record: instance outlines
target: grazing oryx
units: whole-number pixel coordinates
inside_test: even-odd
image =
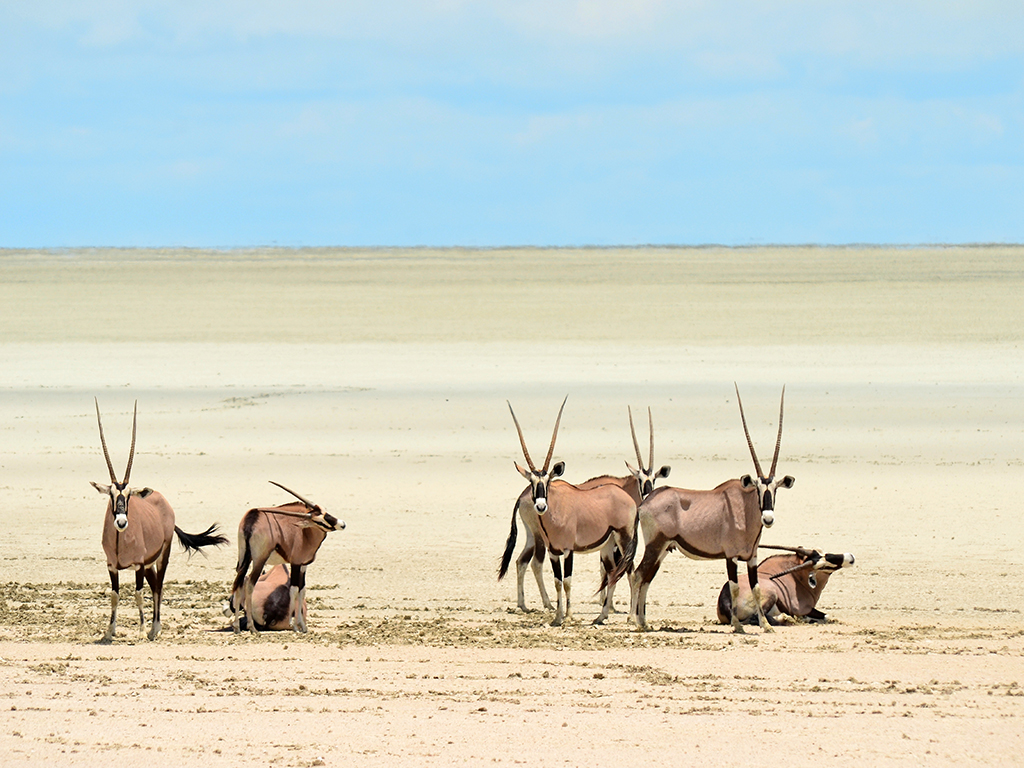
[[[530,483],[530,487],[521,494],[513,511],[510,531],[499,572],[499,579],[505,575],[513,552],[517,535],[516,514],[520,514],[528,531],[547,548],[555,577],[557,606],[552,626],[560,626],[571,614],[571,558],[566,558],[566,569],[563,577],[561,557],[576,552],[584,553],[601,549],[603,559],[610,559],[615,546],[623,553],[608,577],[608,598],[614,585],[631,566],[637,543],[636,506],[628,494],[616,485],[608,484],[585,490],[558,479],[564,472],[564,462],[558,462],[549,470],[564,404],[563,400],[543,468],[538,470],[529,455],[519,423],[509,405],[529,470],[515,464],[516,468]],[[595,623],[603,623],[611,610],[608,599]],[[522,601],[522,575],[520,570],[519,594]],[[531,526],[532,517],[536,517],[536,527]]]
[[[761,545],[762,549],[783,550],[792,554],[774,555],[763,560],[757,567],[759,583],[763,585],[761,610],[771,624],[778,625],[783,614],[815,622],[824,622],[827,616],[816,609],[817,602],[832,573],[854,564],[855,558],[851,553],[839,554],[824,553],[819,550]],[[717,605],[717,616],[720,623],[729,623],[734,612],[742,623],[754,623],[756,612],[753,603],[753,595],[746,577],[741,574],[737,609],[733,611],[732,593],[728,583],[721,590]]]
[[[257,630],[291,630],[293,607],[291,602],[290,573],[288,565],[282,563],[276,565],[268,572],[260,576],[253,590],[253,616]],[[235,613],[234,594],[224,606],[224,615],[233,619]],[[306,603],[304,599],[297,610],[301,611],[304,622],[306,617]],[[241,630],[248,630],[248,619],[243,615],[240,625]]]
[[[289,625],[300,632],[307,632],[305,612],[296,608],[305,604],[305,575],[307,566],[314,561],[317,552],[328,532],[345,529],[345,523],[279,483],[270,482],[296,497],[301,503],[293,502],[276,507],[251,509],[242,517],[238,532],[238,559],[230,604],[235,609],[233,631],[239,633],[243,614],[248,617],[249,632],[259,633],[254,619],[253,592],[266,564],[287,563],[291,565],[290,576]],[[245,578],[251,564],[251,573]]]
[[[790,475],[776,480],[775,475],[781,442],[784,401],[784,387],[780,404],[779,431],[771,468],[767,476],[762,471],[747,428],[741,400],[736,386],[741,418],[756,472],[756,478],[746,475],[737,480],[730,480],[709,491],[698,491],[667,487],[656,489],[641,505],[639,513],[646,543],[643,557],[631,580],[631,614],[639,627],[646,630],[646,599],[649,586],[668,551],[678,549],[692,559],[725,559],[733,605],[737,605],[738,583],[738,562],[745,561],[750,585],[755,597],[758,625],[768,632],[771,628],[761,609],[761,592],[757,578],[756,555],[762,529],[774,523],[774,498],[778,487],[791,488],[795,481]],[[735,632],[744,632],[743,627],[735,611],[730,619]]]
[[[526,532],[526,542],[517,559],[517,606],[524,612],[530,612],[525,603],[524,583],[527,564],[531,563],[544,608],[553,609],[544,584],[542,569],[544,550],[539,543],[540,535],[539,519],[531,502],[532,484],[524,490],[516,502],[513,513],[518,512]],[[619,477],[608,475],[597,476],[579,484],[578,488],[586,490],[603,485],[617,485],[630,495],[635,505],[639,506],[643,498],[650,493],[657,479],[668,477],[671,470],[670,466],[663,466],[655,473],[653,469],[654,445],[652,416],[649,408],[650,446],[650,456],[648,468],[644,467],[630,409],[629,418],[633,442],[637,458],[637,469],[625,462],[631,474]],[[621,552],[613,551],[606,560],[603,550],[601,557],[602,573],[602,585],[607,584],[607,578]],[[504,577],[510,564],[511,550],[507,548],[499,572],[499,580]],[[602,586],[600,600],[602,604],[607,600],[606,586]],[[571,572],[572,552],[566,556],[567,567]]]
[[[153,601],[153,618],[148,640],[156,640],[161,628],[160,613],[164,578],[168,566],[173,535],[177,534],[180,544],[191,554],[203,547],[228,543],[226,537],[216,534],[216,523],[200,534],[188,534],[176,526],[174,511],[162,494],[149,488],[135,489],[128,486],[135,451],[137,418],[137,401],[134,410],[131,448],[123,481],[117,481],[105,440],[97,398],[96,409],[102,447],[112,485],[91,484],[101,493],[109,497],[102,538],[111,584],[111,618],[102,642],[111,643],[116,631],[116,620],[119,597],[119,570],[131,569],[136,571],[135,601],[140,615],[140,629],[144,627],[143,598],[143,579],[149,582]]]

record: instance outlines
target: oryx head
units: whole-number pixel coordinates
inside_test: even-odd
[[[129,498],[133,495],[144,497],[153,492],[148,488],[137,490],[128,487],[136,441],[137,413],[137,400],[133,412],[133,424],[131,448],[123,481],[118,481],[116,477],[106,444],[98,404],[98,399],[94,398],[95,402],[101,443],[112,485],[103,485],[94,482],[90,482],[101,494],[109,495],[114,523],[118,531],[124,531],[128,524],[128,514]]]
[[[315,527],[327,532],[346,529],[345,522],[323,511],[319,506],[309,501],[290,489],[274,481],[268,481],[296,498],[306,507],[307,513],[300,523],[304,527]]]
[[[766,546],[762,544],[762,548],[790,551],[802,558],[802,562],[781,572],[772,575],[770,579],[775,580],[787,575],[802,572],[807,572],[805,576],[808,587],[812,590],[816,590],[819,586],[818,574],[825,574],[820,584],[823,589],[829,575],[845,567],[853,566],[855,559],[851,553],[836,554],[826,553],[816,549],[810,550],[799,547]]]
[[[648,466],[644,467],[631,413],[631,408],[628,407],[630,427],[637,460],[637,469],[625,461],[630,472],[638,482],[640,498],[644,499],[653,491],[656,480],[660,478],[664,479],[669,476],[671,469],[669,465],[664,465],[655,473],[653,469],[654,449],[653,422],[650,408],[648,408],[650,441],[649,457]]]
[[[559,411],[546,458],[542,469],[538,470],[534,464],[526,446],[522,431],[510,403],[508,403],[519,437],[524,456],[529,469],[524,469],[518,463],[514,463],[519,473],[531,483],[532,500],[538,514],[542,515],[548,510],[548,487],[551,480],[561,476],[564,471],[564,462],[556,462],[549,472],[549,466],[552,457],[561,417],[567,397],[566,396]]]
[[[748,430],[738,389],[734,382],[744,430],[749,449],[753,460],[757,478],[745,474],[740,480],[742,487],[746,489],[756,488],[758,492],[762,523],[765,527],[770,527],[774,522],[774,505],[776,492],[779,487],[792,488],[795,482],[794,478],[788,475],[779,479],[774,478],[780,449],[783,423],[784,395],[785,387],[783,387],[780,403],[779,429],[771,468],[767,476],[763,473]]]

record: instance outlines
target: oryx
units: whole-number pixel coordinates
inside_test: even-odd
[[[279,563],[267,572],[260,576],[253,590],[252,601],[252,614],[257,630],[287,630],[293,627],[293,612],[301,611],[304,623],[306,619],[307,608],[305,599],[296,607],[292,602],[290,568],[287,564]],[[234,603],[235,595],[231,595],[228,602],[224,606],[224,615],[233,620],[236,611]],[[244,630],[248,629],[248,617],[243,615],[240,622],[240,628]]]
[[[539,519],[530,501],[533,490],[531,485],[525,489],[515,503],[513,513],[513,529],[515,525],[514,516],[517,510],[525,530],[526,541],[517,559],[517,607],[524,612],[529,611],[525,603],[524,583],[527,564],[531,564],[544,608],[553,609],[545,587],[542,568],[544,549],[539,540]],[[639,506],[643,498],[650,493],[657,479],[669,477],[671,468],[665,464],[656,473],[653,468],[654,452],[653,421],[649,407],[650,455],[648,465],[645,469],[630,409],[628,410],[631,433],[637,460],[636,468],[625,462],[630,474],[623,476],[602,475],[587,480],[576,487],[586,490],[603,485],[616,485],[630,495],[635,505]],[[601,553],[602,579],[600,602],[604,604],[607,598],[606,587],[608,576],[621,552],[614,550]],[[499,570],[499,580],[503,578],[511,562],[512,549],[507,546]],[[571,572],[572,552],[566,556],[567,567]],[[513,534],[511,540],[514,546],[515,538]]]
[[[108,496],[107,513],[104,520],[102,539],[111,585],[111,613],[109,625],[102,641],[111,643],[116,631],[116,620],[119,597],[119,570],[131,569],[136,572],[135,602],[140,615],[140,629],[144,627],[143,598],[143,579],[149,583],[153,601],[153,617],[148,639],[155,640],[161,629],[160,613],[163,585],[169,559],[173,535],[177,534],[180,544],[191,554],[203,547],[227,543],[227,538],[216,533],[216,523],[200,534],[188,534],[176,526],[174,511],[162,494],[149,488],[136,489],[128,486],[135,450],[137,427],[137,400],[134,409],[131,447],[123,481],[117,481],[106,444],[98,403],[96,398],[95,403],[102,448],[111,480],[111,485],[91,483],[101,494]]]
[[[577,486],[583,490],[607,484],[614,484],[626,491],[638,507],[653,490],[657,480],[668,478],[672,468],[666,464],[655,472],[654,467],[654,448],[653,419],[650,407],[648,407],[649,423],[649,460],[645,469],[630,408],[628,408],[629,423],[638,466],[634,467],[627,461],[625,463],[630,474],[623,476],[602,475],[592,478]],[[603,551],[601,556],[602,578],[602,586],[600,592],[600,601],[602,605],[607,599],[611,608],[614,612],[614,604],[607,594],[607,578],[615,563],[616,558],[621,554],[617,551],[606,561]],[[524,562],[525,548],[518,561]]]
[[[851,553],[838,554],[824,553],[820,550],[792,547],[759,545],[761,549],[783,550],[788,553],[770,556],[757,565],[758,582],[762,587],[761,611],[774,626],[783,614],[813,622],[824,622],[827,616],[815,607],[831,575],[842,568],[852,566],[856,560]],[[738,602],[734,611],[732,592],[728,583],[723,586],[717,602],[717,616],[720,623],[729,623],[734,612],[741,622],[752,623],[757,615],[749,582],[744,574],[740,574]]]
[[[300,632],[307,632],[305,612],[297,609],[305,603],[305,575],[307,566],[314,561],[317,552],[328,532],[345,529],[345,523],[281,484],[269,481],[300,501],[274,507],[252,508],[243,515],[238,528],[238,559],[230,604],[234,611],[233,631],[239,633],[243,614],[249,618],[248,626],[251,633],[258,633],[253,610],[253,591],[266,564],[289,563],[290,567],[290,625]]]
[[[609,559],[617,545],[622,554],[607,579],[610,588],[631,567],[636,547],[636,506],[628,494],[615,484],[604,484],[585,490],[558,479],[564,472],[564,462],[558,461],[549,469],[565,400],[563,400],[543,467],[538,470],[530,457],[521,428],[509,402],[509,406],[529,469],[515,467],[531,485],[520,496],[513,511],[510,531],[499,574],[499,580],[507,570],[514,548],[517,534],[516,515],[520,515],[527,529],[547,549],[555,578],[557,603],[553,626],[558,626],[571,615],[571,587],[572,559],[567,556],[564,577],[561,558],[565,555],[602,550],[602,558]],[[594,623],[602,623],[609,615],[610,605],[606,598],[601,614]],[[520,574],[519,595],[522,602],[522,578]],[[536,528],[530,525],[536,517]]]
[[[785,387],[780,401],[779,430],[771,468],[767,476],[763,473],[751,440],[737,386],[736,393],[745,434],[756,472],[756,478],[749,475],[723,483],[712,490],[691,490],[668,487],[658,488],[640,505],[639,516],[645,539],[644,555],[631,580],[631,614],[639,627],[646,629],[646,598],[650,583],[656,574],[665,555],[674,548],[694,559],[725,559],[733,605],[737,605],[739,561],[746,563],[749,582],[755,597],[758,625],[770,632],[770,626],[761,610],[761,593],[757,578],[756,555],[763,526],[770,527],[774,521],[774,499],[778,488],[792,488],[796,480],[790,476],[777,479],[775,475],[781,443]],[[734,611],[731,621],[735,632],[744,632],[743,627]]]

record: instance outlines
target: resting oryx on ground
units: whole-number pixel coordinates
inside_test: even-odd
[[[191,554],[203,547],[228,543],[226,537],[216,534],[216,523],[200,534],[188,534],[176,526],[174,511],[162,494],[149,488],[135,489],[128,486],[135,450],[137,426],[137,401],[133,413],[132,442],[123,481],[117,481],[106,443],[98,403],[95,399],[101,443],[111,481],[110,485],[90,483],[102,494],[109,497],[102,538],[111,584],[111,613],[109,625],[101,642],[111,642],[116,632],[116,620],[119,597],[119,570],[132,569],[136,572],[135,602],[140,615],[140,629],[144,628],[143,593],[143,579],[149,583],[153,601],[153,618],[148,638],[155,641],[161,629],[160,613],[163,585],[169,560],[173,535],[177,534],[180,544]]]
[[[276,565],[268,572],[260,576],[253,590],[252,604],[254,620],[257,630],[287,630],[292,628],[292,616],[293,610],[289,566],[282,563]],[[231,595],[223,610],[226,617],[233,619],[236,609],[234,602],[235,596]],[[306,603],[304,599],[297,608],[302,614],[304,623],[306,618]],[[240,624],[242,630],[248,629],[248,618],[243,615]]]
[[[757,572],[762,594],[761,608],[769,623],[777,625],[782,614],[815,622],[824,622],[827,616],[816,608],[817,602],[832,573],[854,564],[856,558],[850,553],[840,554],[824,553],[820,550],[800,548],[760,545],[762,549],[782,550],[788,553],[770,556],[758,564]],[[742,623],[753,623],[757,618],[748,578],[740,573],[738,607],[733,611],[733,598],[729,583],[723,585],[717,604],[717,616],[720,623],[729,623],[734,612]]]
[[[785,387],[780,402],[779,429],[773,460],[768,475],[763,473],[751,440],[737,386],[736,393],[745,434],[756,472],[756,478],[749,475],[723,483],[712,490],[701,491],[666,487],[656,489],[641,505],[639,513],[646,544],[643,557],[631,580],[631,614],[639,627],[646,630],[646,599],[649,586],[666,554],[674,548],[694,559],[725,559],[733,603],[737,604],[738,584],[738,563],[745,561],[750,585],[757,601],[756,610],[759,626],[770,632],[770,626],[761,610],[761,593],[757,578],[756,555],[763,526],[770,527],[774,521],[774,498],[779,487],[792,488],[795,481],[790,475],[776,480],[775,475],[781,442]],[[737,633],[745,630],[734,612],[730,622]]]
[[[549,469],[565,400],[563,400],[543,467],[538,471],[530,456],[518,421],[509,405],[529,470],[514,464],[520,473],[531,484],[520,496],[513,511],[510,531],[499,572],[499,579],[505,575],[513,552],[517,535],[516,515],[520,513],[527,531],[531,530],[531,517],[536,517],[535,546],[538,542],[547,549],[555,578],[557,603],[553,626],[558,626],[571,615],[571,589],[572,559],[567,556],[564,577],[561,558],[565,555],[602,550],[602,558],[609,559],[617,545],[622,555],[608,576],[609,598],[616,582],[631,567],[637,543],[636,506],[628,494],[616,485],[606,484],[585,490],[558,479],[564,472],[564,462],[558,461]],[[610,611],[610,605],[607,598],[595,623],[605,622]],[[522,600],[522,580],[520,576],[519,596]]]
[[[517,607],[526,613],[524,582],[527,564],[531,565],[540,593],[544,608],[553,609],[543,579],[543,567],[544,548],[540,541],[539,519],[531,500],[533,490],[531,485],[524,490],[514,505],[513,517],[518,512],[525,531],[526,542],[517,559]],[[643,498],[650,493],[657,479],[668,477],[671,470],[670,466],[663,466],[655,473],[653,469],[654,454],[653,421],[649,407],[650,447],[650,459],[645,469],[637,439],[630,408],[628,412],[632,437],[637,459],[637,469],[626,462],[630,474],[623,476],[601,475],[578,484],[578,488],[585,490],[604,485],[617,485],[630,495],[635,505],[639,506]],[[602,584],[606,584],[608,575],[614,567],[616,557],[622,554],[613,548],[613,552],[601,554]],[[511,550],[507,548],[499,570],[499,581],[506,574],[511,558]],[[602,585],[600,599],[603,605],[607,599],[607,587]],[[571,572],[572,552],[566,556],[567,569]]]
[[[293,491],[273,481],[269,481],[300,500],[275,507],[251,509],[243,515],[238,531],[238,559],[230,604],[235,610],[233,625],[234,633],[240,631],[243,612],[248,618],[249,632],[258,633],[253,609],[253,591],[266,564],[290,563],[290,625],[300,632],[307,632],[305,612],[295,609],[305,603],[305,575],[307,566],[314,561],[317,552],[328,532],[345,529],[345,523]]]

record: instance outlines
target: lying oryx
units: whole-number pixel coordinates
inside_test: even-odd
[[[133,413],[132,443],[123,481],[117,481],[105,441],[97,398],[96,409],[102,447],[112,485],[91,484],[101,493],[108,496],[107,513],[105,517],[102,539],[111,585],[111,614],[108,628],[101,642],[110,643],[115,635],[119,590],[119,570],[131,569],[135,571],[136,588],[135,600],[140,616],[140,629],[144,627],[143,598],[143,579],[149,583],[153,600],[153,617],[148,639],[155,640],[161,630],[160,612],[164,579],[168,565],[173,535],[177,534],[180,544],[191,554],[203,547],[228,543],[226,537],[216,534],[216,523],[200,534],[188,534],[176,526],[174,511],[161,494],[149,488],[135,489],[128,486],[135,451],[137,418],[137,401]]]
[[[855,558],[851,553],[839,554],[824,553],[819,550],[761,545],[761,548],[784,550],[792,554],[771,555],[757,566],[758,581],[762,586],[762,612],[771,624],[777,625],[782,614],[817,622],[826,621],[826,615],[816,609],[816,604],[832,573],[854,564]],[[720,623],[729,623],[734,612],[741,622],[752,623],[756,620],[756,611],[753,602],[753,595],[745,575],[740,574],[740,587],[736,610],[734,611],[732,593],[728,583],[722,586],[717,605],[717,616]]]
[[[529,470],[515,464],[516,468],[530,483],[530,487],[520,495],[512,514],[511,528],[499,573],[499,580],[506,572],[514,549],[517,533],[516,514],[521,516],[528,531],[547,548],[555,578],[557,601],[556,611],[552,626],[560,626],[571,614],[571,597],[572,553],[602,550],[602,559],[611,559],[615,546],[623,553],[608,576],[608,599],[616,582],[632,566],[637,541],[636,506],[628,494],[615,484],[604,484],[586,490],[557,479],[564,473],[564,462],[558,462],[548,471],[565,402],[562,402],[543,469],[538,470],[529,455],[519,423],[509,405]],[[610,600],[606,599],[596,623],[604,623],[610,611]],[[567,555],[564,578],[561,558]],[[522,600],[522,578],[520,578],[520,600]],[[536,528],[531,524],[535,516]]]
[[[293,610],[289,566],[281,563],[276,565],[268,572],[260,576],[253,590],[252,602],[254,622],[258,630],[287,630],[292,628],[292,618]],[[224,615],[233,619],[237,607],[234,603],[235,596],[233,594],[224,608]],[[305,624],[307,607],[304,599],[298,608]],[[243,615],[240,624],[242,630],[248,629],[248,618]]]
[[[774,499],[777,488],[792,488],[796,480],[789,475],[777,480],[775,474],[781,444],[784,391],[780,403],[779,431],[771,468],[766,477],[762,471],[750,437],[737,387],[736,391],[744,429],[757,476],[745,475],[737,480],[730,480],[709,491],[690,490],[668,487],[656,489],[638,509],[646,543],[643,557],[631,580],[631,614],[639,627],[646,629],[646,599],[649,586],[666,554],[675,548],[694,559],[725,559],[734,606],[739,589],[737,563],[746,562],[749,583],[757,601],[756,610],[759,626],[768,631],[770,627],[761,609],[761,593],[757,578],[756,555],[763,526],[770,527],[774,521]],[[735,612],[730,622],[737,633],[745,631]]]
[[[542,568],[544,549],[539,543],[540,535],[539,519],[531,501],[532,485],[524,489],[514,506],[513,517],[513,528],[517,510],[525,530],[526,542],[517,559],[517,607],[526,613],[524,582],[527,564],[531,564],[544,608],[553,609],[545,587]],[[631,474],[623,476],[600,475],[577,485],[581,489],[586,490],[603,485],[616,485],[629,494],[635,505],[639,506],[643,498],[649,494],[658,478],[668,478],[671,469],[667,464],[654,473],[653,468],[654,446],[652,417],[649,408],[650,444],[650,457],[647,469],[643,464],[630,409],[628,412],[632,437],[637,459],[637,469],[625,462]],[[601,550],[602,582],[600,603],[604,604],[607,599],[606,587],[608,576],[621,553],[617,551],[607,552]],[[512,549],[507,547],[499,569],[499,580],[505,576],[511,560]],[[566,568],[572,572],[572,552],[566,555]]]
[[[307,632],[305,612],[296,608],[305,604],[305,575],[307,566],[314,561],[317,552],[328,532],[345,529],[346,524],[279,483],[271,482],[297,498],[301,503],[293,502],[276,507],[249,509],[240,521],[238,533],[238,559],[230,604],[235,609],[233,631],[239,633],[243,615],[249,618],[247,622],[251,633],[259,633],[254,620],[253,592],[266,564],[287,563],[291,564],[290,574],[289,625],[300,632]]]

